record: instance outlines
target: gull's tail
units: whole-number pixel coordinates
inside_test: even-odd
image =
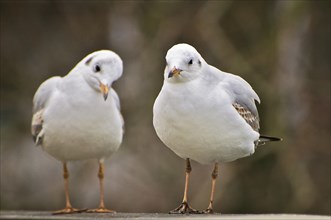
[[[280,141],[282,141],[282,138],[268,136],[262,135],[260,135],[259,139],[255,142],[255,146],[258,146],[263,145],[267,142]]]

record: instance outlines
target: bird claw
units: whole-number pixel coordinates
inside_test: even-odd
[[[66,214],[71,214],[84,212],[88,209],[78,209],[70,207],[67,207],[61,210],[56,211],[51,214],[55,215]]]
[[[213,214],[214,212],[212,208],[208,208],[204,210],[201,212],[204,214]]]
[[[192,214],[201,214],[201,212],[190,207],[187,202],[182,202],[180,206],[173,210],[168,213],[171,214],[187,214],[185,213]]]

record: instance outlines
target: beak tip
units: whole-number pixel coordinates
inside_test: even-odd
[[[101,83],[100,85],[100,89],[103,95],[104,100],[106,101],[108,96],[109,89],[107,85]]]
[[[106,101],[108,96],[108,94],[104,94],[103,97],[104,97],[104,101]]]

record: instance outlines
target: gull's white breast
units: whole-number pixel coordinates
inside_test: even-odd
[[[232,105],[232,101],[227,93],[218,85],[211,85],[205,84],[199,80],[194,80],[186,83],[169,83],[165,81],[160,93],[155,102],[153,111],[154,115],[153,119],[153,123],[158,136],[165,144],[179,156],[183,158],[189,158],[204,164],[215,162],[226,162],[235,160],[239,158],[247,156],[254,153],[254,141],[258,139],[259,134],[253,130],[237,112]]]
[[[62,88],[57,89],[52,95],[44,111],[44,122],[43,124],[44,136],[42,145],[44,150],[56,158],[62,161],[86,159],[92,158],[101,159],[105,158],[118,149],[122,140],[123,130],[122,128],[123,124],[122,117],[119,111],[116,107],[116,104],[112,94],[114,91],[110,90],[108,98],[105,102],[101,93],[98,93],[88,86],[83,84],[72,90],[68,89],[64,94]]]

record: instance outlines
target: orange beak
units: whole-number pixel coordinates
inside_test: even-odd
[[[100,83],[100,89],[103,94],[104,100],[106,100],[108,96],[109,90],[108,86],[103,84],[104,83]]]
[[[180,73],[182,70],[175,67],[173,68],[172,68],[168,75],[168,78],[172,78],[171,77],[180,75]]]

